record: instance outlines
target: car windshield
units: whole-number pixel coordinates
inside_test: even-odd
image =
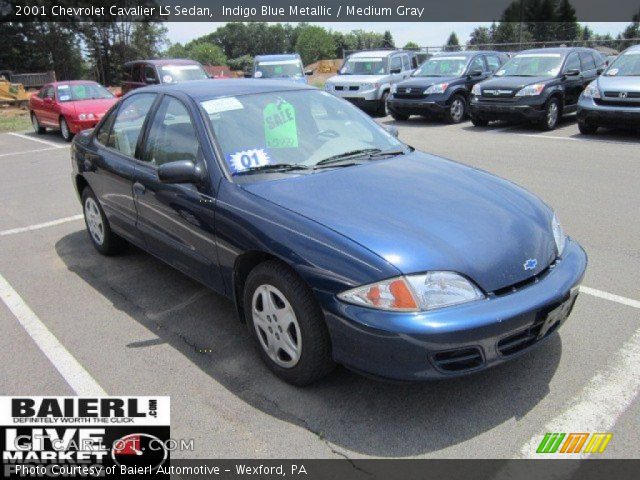
[[[512,76],[553,77],[557,75],[561,68],[563,57],[561,54],[551,53],[541,53],[539,54],[521,54],[514,57],[504,65],[496,72],[495,76]]]
[[[61,102],[80,101],[84,100],[113,98],[114,96],[111,92],[99,84],[91,83],[82,84],[58,85],[57,89],[58,100]]]
[[[412,76],[419,77],[444,76],[460,76],[464,71],[467,62],[467,58],[463,56],[453,56],[449,57],[435,57],[430,59],[421,65]]]
[[[618,56],[604,74],[608,76],[640,76],[640,50],[632,50]]]
[[[201,105],[209,120],[213,131],[224,155],[224,160],[232,174],[245,173],[253,168],[266,173],[285,167],[298,172],[328,167],[352,165],[357,162],[370,160],[375,156],[396,155],[404,153],[406,146],[355,107],[325,92],[313,90],[271,92],[201,100]]]
[[[257,63],[254,76],[257,78],[278,78],[301,77],[303,74],[303,68],[299,59],[292,59],[291,60],[269,61],[262,61]]]
[[[162,83],[174,83],[195,80],[200,80],[208,78],[208,76],[204,70],[200,65],[166,65],[161,67],[161,75]]]
[[[382,75],[386,73],[386,67],[387,63],[386,58],[376,57],[349,57],[346,61],[340,71],[341,74],[348,75]]]

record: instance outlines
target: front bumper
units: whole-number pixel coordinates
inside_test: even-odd
[[[385,312],[344,303],[332,295],[319,293],[332,340],[334,360],[348,367],[367,374],[390,379],[416,381],[460,375],[482,370],[503,363],[528,351],[550,336],[565,320],[573,307],[587,264],[587,256],[578,243],[568,239],[562,258],[536,282],[525,286],[515,292],[491,297],[484,300],[427,312],[413,313]]]
[[[373,89],[364,91],[340,90],[335,90],[335,87],[326,91],[335,96],[348,101],[361,109],[369,111],[376,111],[380,105],[382,94],[378,89]]]
[[[99,118],[95,117],[97,118],[84,120],[73,119],[69,119],[67,123],[68,123],[69,129],[71,133],[76,134],[83,130],[94,128],[99,122],[101,117]]]
[[[543,118],[545,114],[545,104],[547,99],[543,96],[529,97],[515,97],[502,100],[488,100],[481,97],[472,96],[470,103],[470,113],[472,117],[481,118],[489,121],[494,120],[518,120],[537,121]]]
[[[578,121],[594,125],[626,127],[640,127],[640,106],[610,105],[599,105],[592,99],[581,96],[578,103],[577,116]]]
[[[387,101],[387,105],[389,110],[406,115],[417,115],[440,114],[449,108],[447,104],[448,96],[441,94],[428,95],[422,98],[417,98],[413,99],[409,98],[398,98],[394,95],[390,95]]]

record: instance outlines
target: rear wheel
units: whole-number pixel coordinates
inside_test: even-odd
[[[46,128],[41,126],[34,112],[31,112],[31,122],[35,133],[40,135],[46,133]]]
[[[85,222],[89,236],[95,248],[103,255],[114,255],[121,252],[126,246],[126,241],[111,231],[110,226],[105,214],[96,197],[90,187],[86,187],[83,191],[82,196],[82,200]]]
[[[578,127],[581,134],[584,134],[591,135],[596,133],[599,127],[597,125],[590,123],[582,121],[578,121]]]
[[[309,384],[327,375],[335,366],[331,356],[330,340],[322,311],[308,286],[291,270],[285,265],[276,260],[265,262],[255,267],[248,276],[243,293],[243,301],[248,323],[262,359],[275,374],[286,382],[300,386]]]
[[[401,113],[399,113],[394,111],[390,111],[390,113],[393,119],[397,121],[404,121],[408,120],[409,116],[409,115]]]
[[[471,120],[472,124],[477,127],[485,127],[487,126],[489,122],[485,119],[481,117],[473,116],[472,115]]]
[[[65,141],[70,142],[73,138],[73,134],[70,130],[67,122],[65,118],[61,116],[60,121],[60,130],[62,137]]]
[[[379,102],[377,110],[377,114],[382,117],[387,116],[388,114],[387,104],[388,92],[384,92]]]
[[[459,123],[464,120],[467,112],[467,108],[466,99],[461,95],[457,94],[453,96],[453,97],[448,109],[445,111],[444,118],[447,123],[455,124]]]
[[[559,121],[561,114],[561,110],[560,103],[558,99],[553,97],[548,100],[544,110],[544,117],[540,121],[538,125],[541,130],[548,131],[555,129]]]

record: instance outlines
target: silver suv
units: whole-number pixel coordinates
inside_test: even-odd
[[[364,51],[351,54],[345,60],[338,74],[328,79],[325,85],[326,91],[351,102],[366,111],[380,115],[387,115],[386,102],[392,85],[409,77],[417,66],[417,60],[413,52],[398,50],[381,50],[379,51]]]

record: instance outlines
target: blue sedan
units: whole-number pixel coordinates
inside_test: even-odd
[[[216,82],[207,81],[149,87],[132,91],[107,113],[95,129],[77,135],[72,146],[73,182],[82,202],[89,238],[100,254],[113,255],[132,243],[234,301],[240,319],[247,324],[262,359],[277,376],[293,384],[306,385],[328,374],[337,362],[364,374],[390,379],[419,380],[462,375],[503,363],[541,344],[565,322],[574,304],[588,259],[579,244],[567,237],[552,210],[527,190],[482,171],[415,150],[397,139],[397,131],[383,128],[345,101],[309,86],[270,80],[233,80]]]

